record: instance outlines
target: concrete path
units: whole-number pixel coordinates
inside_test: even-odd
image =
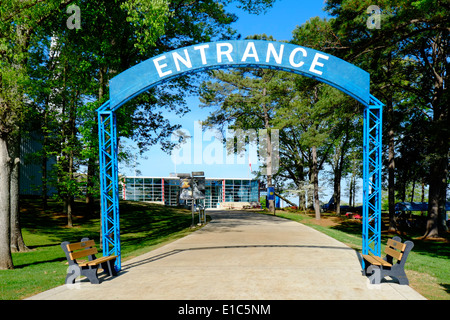
[[[361,276],[361,269],[357,252],[338,241],[302,224],[276,217],[253,213],[226,211],[210,211],[212,221],[202,229],[190,235],[143,255],[123,263],[121,272],[114,278],[105,278],[100,285],[93,285],[85,280],[79,281],[71,289],[64,285],[34,296],[28,299],[49,299],[68,300],[103,299],[112,300],[116,299],[189,300],[289,300],[322,299],[333,300],[378,299],[383,300],[426,299],[408,286],[401,286],[395,283],[383,283],[379,285],[369,285],[366,277]]]

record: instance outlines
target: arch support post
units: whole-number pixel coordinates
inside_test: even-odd
[[[377,99],[371,95],[370,98],[370,104],[365,107],[364,114],[364,134],[363,157],[363,210],[362,243],[362,253],[367,254],[371,253],[377,256],[381,256],[381,194],[382,190],[381,185],[382,161],[382,110],[383,104]]]
[[[109,100],[98,111],[99,139],[100,184],[101,216],[101,228],[102,236],[103,256],[117,255],[116,263],[115,267],[118,272],[121,268],[120,229],[119,212],[118,173],[118,150],[116,120],[116,115],[114,111],[106,110],[109,105]]]

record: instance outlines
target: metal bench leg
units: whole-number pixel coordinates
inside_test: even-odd
[[[101,266],[105,273],[109,274],[108,275],[113,277],[117,275],[114,265],[115,263],[115,259],[104,262],[104,263],[101,264]]]
[[[395,270],[394,270],[389,274],[387,275],[394,277],[392,278],[396,278],[399,282],[400,285],[409,285],[409,281],[404,270],[399,268]]]
[[[81,275],[83,275],[87,277],[92,284],[99,284],[99,280],[97,276],[97,269],[95,268],[92,269],[90,268],[88,269],[82,269],[81,271]]]

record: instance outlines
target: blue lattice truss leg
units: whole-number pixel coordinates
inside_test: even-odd
[[[108,110],[109,104],[108,100],[98,111],[100,167],[101,210],[102,233],[103,253],[104,256],[117,255],[116,263],[115,267],[118,272],[121,268],[120,230],[119,213],[118,173],[118,163],[117,159],[118,153],[116,122],[116,115],[114,111]]]
[[[377,256],[381,256],[381,190],[382,148],[382,110],[383,104],[371,95],[370,104],[364,109],[364,130],[363,189],[363,219],[362,242],[362,253],[367,254],[371,253]]]

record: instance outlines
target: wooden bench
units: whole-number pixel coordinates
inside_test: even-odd
[[[117,274],[114,266],[117,256],[106,256],[98,258],[95,256],[98,252],[95,246],[95,241],[84,237],[81,242],[75,243],[65,242],[61,243],[61,246],[66,255],[69,265],[69,267],[65,283],[68,284],[74,284],[77,276],[86,276],[92,284],[99,284],[99,280],[97,274],[98,269],[103,269],[103,271],[111,276],[116,276]],[[82,261],[78,262],[77,259],[82,258],[87,257],[88,261]]]
[[[384,277],[389,276],[397,279],[401,285],[408,285],[409,281],[405,273],[404,268],[405,263],[410,252],[414,245],[413,241],[405,241],[403,244],[400,237],[394,237],[388,240],[385,250],[386,255],[385,258],[369,255],[362,255],[365,262],[365,267],[363,271],[364,275],[369,277],[371,284],[379,284]],[[393,262],[395,258],[396,263]]]

